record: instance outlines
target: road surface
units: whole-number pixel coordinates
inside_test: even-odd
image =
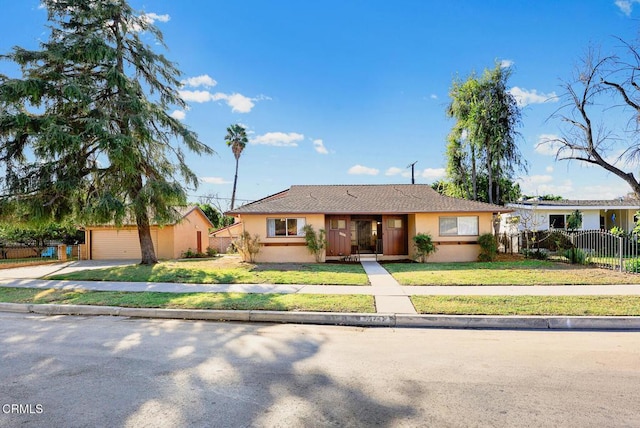
[[[49,317],[0,312],[0,427],[95,427],[99,426],[154,427],[313,427],[317,426],[462,427],[562,426],[567,427],[640,427],[640,332],[580,332],[396,329],[228,323],[134,319],[115,317]]]

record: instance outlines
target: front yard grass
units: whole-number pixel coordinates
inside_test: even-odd
[[[537,260],[519,260],[517,261],[501,261],[486,263],[475,262],[463,263],[387,263],[383,265],[401,285],[561,285],[640,284],[640,276],[617,272],[604,269]]]
[[[411,300],[419,314],[475,315],[535,315],[598,316],[640,316],[640,296],[412,296]]]
[[[64,274],[51,275],[46,279],[70,280],[145,282],[168,282],[213,284],[222,283],[281,284],[355,285],[369,285],[368,278],[360,264],[333,264],[267,263],[259,264],[245,263],[233,258],[221,257],[217,259],[188,261],[166,261],[153,266],[133,265],[101,269],[87,270]]]
[[[65,304],[111,306],[142,308],[203,309],[228,310],[258,310],[369,313],[376,313],[373,296],[357,295],[277,294],[219,293],[170,293],[148,292],[114,292],[44,289],[10,288],[0,288],[0,301],[11,303],[44,304]]]

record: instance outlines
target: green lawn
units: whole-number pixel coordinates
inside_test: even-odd
[[[13,288],[0,288],[0,301],[12,303],[51,304],[68,304],[150,308],[241,310],[307,311],[328,312],[375,313],[375,305],[373,296],[353,295],[273,294],[224,293],[169,293],[147,292],[115,292]]]
[[[577,316],[640,316],[640,296],[412,296],[411,299],[418,313],[423,314],[478,315],[554,315]]]
[[[368,278],[360,264],[307,264],[291,263],[273,264],[229,263],[222,260],[201,260],[197,261],[175,261],[161,262],[154,266],[133,265],[103,269],[81,271],[73,273],[49,276],[48,279],[74,280],[153,282],[174,282],[211,284],[220,283],[253,283],[286,284],[353,285],[369,285]]]
[[[517,261],[482,263],[477,262],[461,263],[385,263],[384,266],[400,284],[405,285],[556,285],[634,284],[640,282],[640,276],[591,267],[537,260],[523,260]]]

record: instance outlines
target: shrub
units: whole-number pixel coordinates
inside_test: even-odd
[[[423,263],[426,262],[427,258],[432,254],[437,251],[437,247],[433,242],[431,235],[427,233],[419,233],[413,237],[414,246],[416,250],[416,259]]]
[[[524,248],[523,253],[526,258],[541,260],[547,260],[548,258],[548,254],[547,250],[537,248],[539,249],[533,250],[529,250],[525,249]]]
[[[639,273],[640,271],[640,258],[635,258],[625,262],[625,270],[628,272]]]
[[[316,262],[321,262],[323,252],[326,247],[327,243],[326,238],[326,233],[324,229],[320,229],[316,235],[316,233],[312,225],[306,224],[303,228],[305,235],[305,241],[308,249],[311,254],[313,254]]]
[[[207,256],[212,257],[214,257],[218,255],[218,251],[214,248],[210,247],[207,247],[206,252]]]
[[[188,249],[182,253],[182,258],[203,258],[207,257],[207,254],[195,251],[190,248]]]
[[[245,232],[237,238],[234,242],[236,248],[242,257],[244,261],[248,261],[252,263],[255,261],[255,256],[259,253],[260,249],[260,238],[258,234],[257,234],[252,237],[249,232]]]
[[[480,244],[480,253],[477,259],[482,262],[489,262],[494,261],[497,254],[498,249],[498,245],[496,239],[494,235],[490,233],[486,233],[479,236],[478,241],[479,246]]]
[[[588,257],[587,253],[579,248],[571,248],[565,251],[564,256],[573,264],[588,264]]]
[[[610,229],[610,233],[618,237],[622,237],[626,235],[626,234],[625,230],[617,226],[614,226],[614,227]]]

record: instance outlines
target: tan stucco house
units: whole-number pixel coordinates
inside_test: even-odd
[[[417,184],[399,184],[395,185],[298,185],[262,199],[242,206],[227,213],[235,217],[241,223],[243,231],[259,235],[262,245],[255,261],[264,262],[314,262],[314,257],[308,251],[304,241],[302,229],[306,224],[312,225],[315,230],[326,229],[328,243],[324,260],[339,260],[353,254],[377,254],[380,260],[413,258],[414,252],[412,237],[419,233],[430,233],[439,250],[428,259],[433,262],[452,261],[475,261],[480,251],[477,242],[478,235],[493,232],[494,216],[511,210],[501,206],[443,196],[427,185]]]
[[[175,223],[162,226],[152,225],[151,234],[156,255],[160,259],[171,259],[180,258],[183,252],[189,249],[203,253],[209,245],[209,237],[208,232],[213,225],[199,207],[195,206],[177,208],[182,217]],[[122,259],[136,259],[141,258],[141,252],[136,224],[126,224],[119,227],[112,225],[87,226],[85,230],[86,258],[97,260]]]

